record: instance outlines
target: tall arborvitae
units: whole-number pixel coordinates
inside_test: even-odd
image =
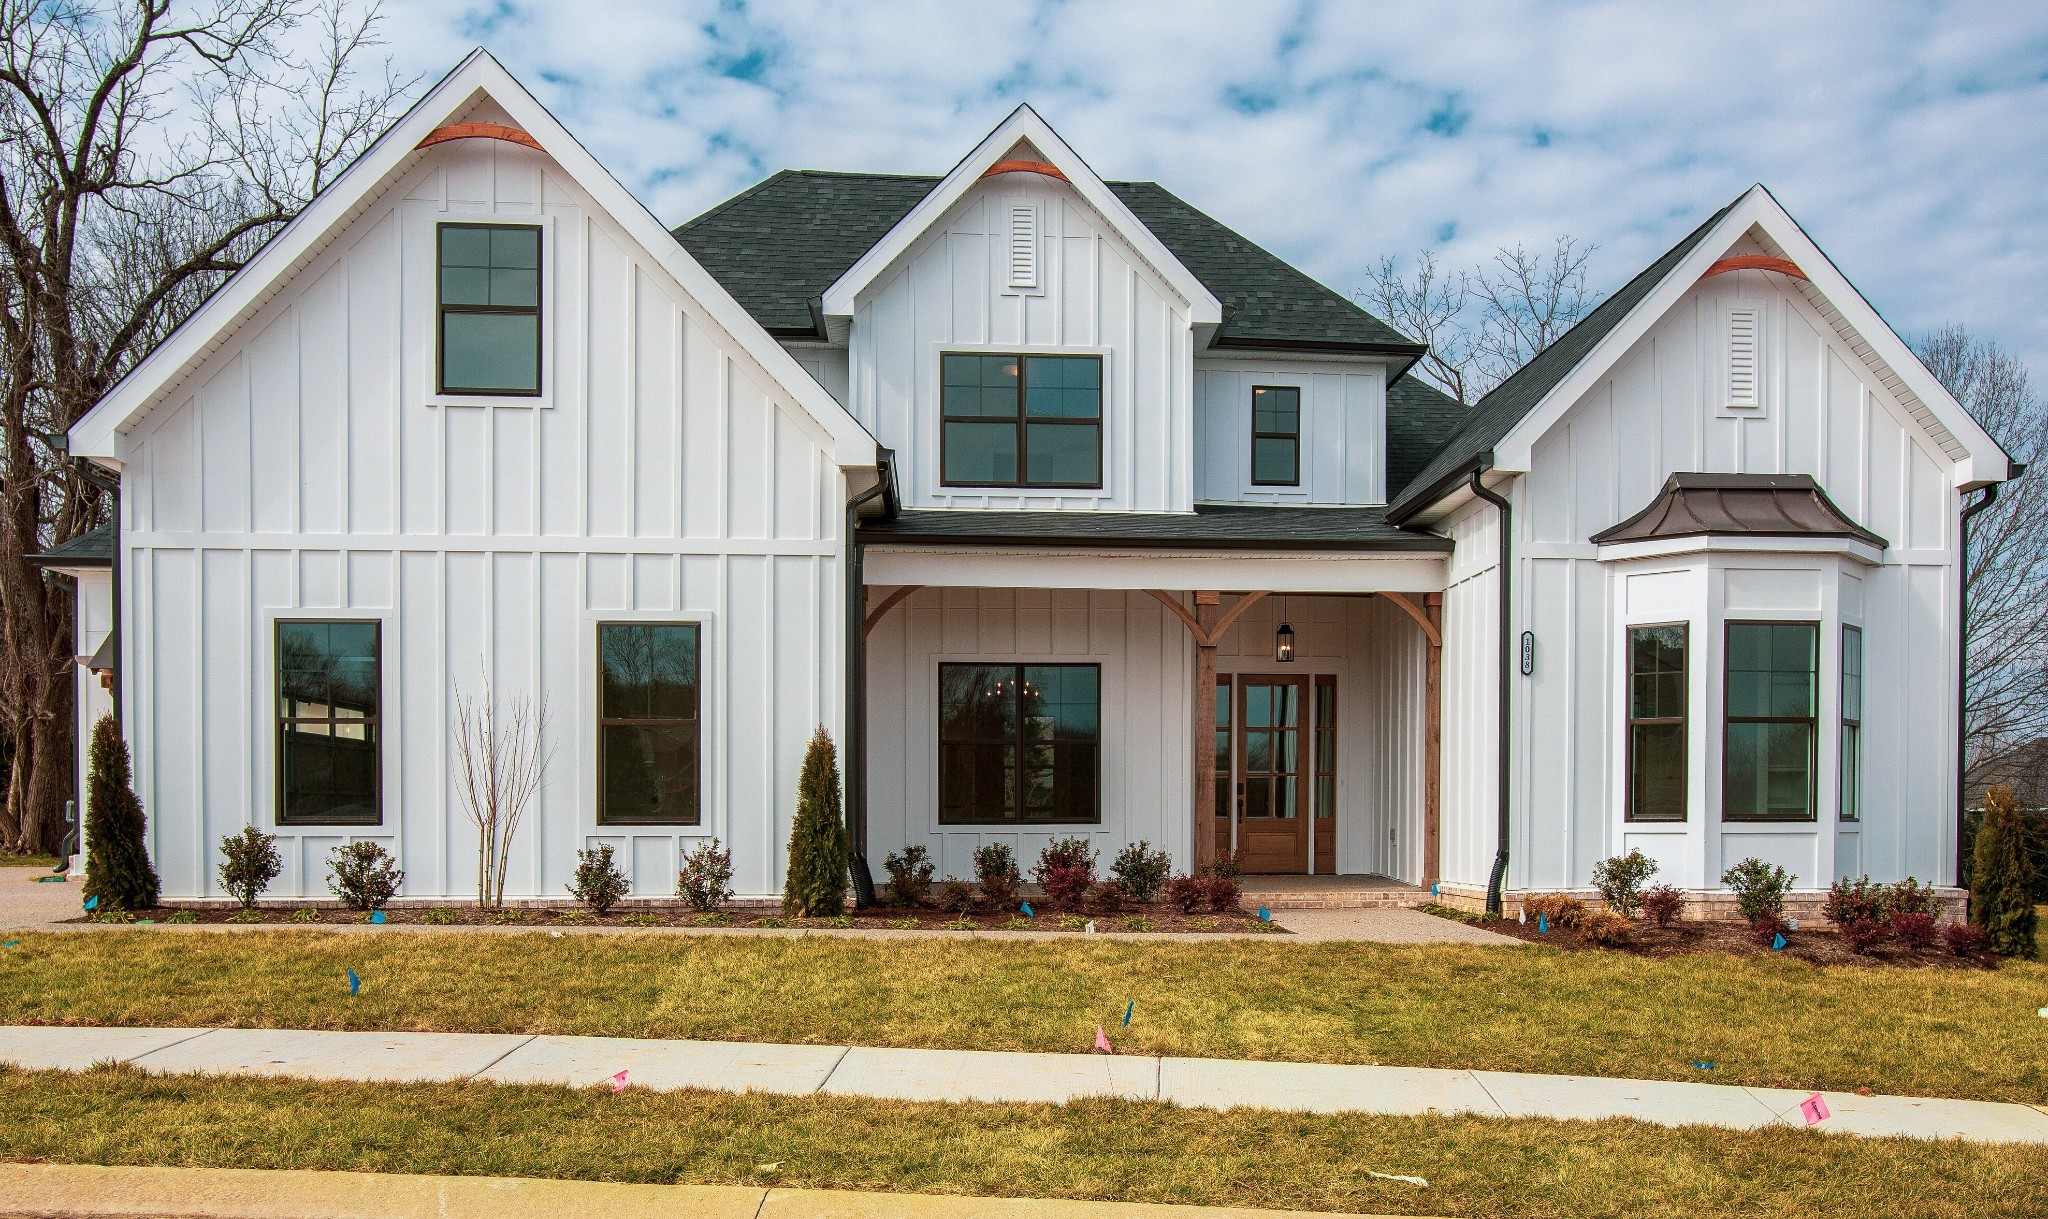
[[[1971,877],[1970,922],[1987,934],[1990,949],[2003,955],[2032,959],[2037,956],[2036,911],[2032,895],[2033,871],[2024,840],[2024,830],[2011,786],[2002,784],[1992,787],[1985,795],[1983,821],[1975,840]]]
[[[802,917],[829,917],[841,914],[848,885],[849,846],[843,819],[840,780],[834,743],[821,725],[810,741],[801,774],[796,815],[789,844],[783,904],[786,914]]]
[[[117,721],[109,714],[96,723],[91,743],[86,824],[86,862],[85,899],[99,898],[99,908],[132,910],[154,907],[159,897],[159,880],[147,855],[144,811],[132,788],[129,754]]]

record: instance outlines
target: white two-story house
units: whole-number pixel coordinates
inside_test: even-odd
[[[1027,861],[1055,836],[1163,846],[1184,869],[1235,851],[1249,873],[1383,877],[1467,900],[1586,886],[1596,860],[1639,847],[1677,884],[1705,893],[1742,856],[1783,862],[1809,890],[1844,874],[1954,879],[1958,557],[1966,505],[2008,476],[2008,460],[1761,187],[1716,212],[1530,365],[1468,410],[1417,381],[1420,346],[1154,183],[1105,181],[1030,108],[1018,108],[943,177],[785,171],[669,233],[486,53],[459,66],[70,432],[70,450],[119,478],[119,528],[47,555],[80,586],[81,725],[118,703],[167,894],[214,897],[218,839],[253,823],[287,848],[280,895],[322,896],[327,848],[369,837],[399,857],[408,899],[474,894],[476,846],[455,790],[453,705],[482,687],[547,700],[551,757],[538,799],[512,846],[510,895],[559,896],[582,846],[613,843],[640,897],[671,894],[680,853],[714,836],[731,847],[743,895],[779,890],[805,740],[822,723],[844,747],[850,829],[867,860],[921,843],[946,875],[969,876],[975,846],[1005,840]]]

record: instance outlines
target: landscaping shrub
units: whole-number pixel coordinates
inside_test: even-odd
[[[1098,886],[1090,896],[1089,901],[1093,909],[1102,914],[1115,914],[1123,912],[1136,904],[1130,892],[1122,880],[1112,879]]]
[[[253,908],[256,900],[281,872],[281,860],[275,846],[276,836],[262,833],[252,826],[247,826],[238,834],[223,837],[220,844],[223,860],[218,869],[218,879],[222,888],[246,910]]]
[[[1211,910],[1219,913],[1235,909],[1241,898],[1241,888],[1233,876],[1213,874],[1205,878],[1204,897]]]
[[[1154,900],[1171,871],[1171,859],[1165,852],[1152,849],[1148,841],[1142,840],[1124,846],[1111,865],[1111,873],[1132,901],[1142,904]]]
[[[1529,920],[1533,922],[1546,916],[1550,926],[1567,928],[1577,926],[1589,912],[1585,902],[1578,898],[1563,894],[1539,894],[1524,899],[1523,908]]]
[[[821,725],[810,740],[800,777],[798,803],[789,844],[783,907],[785,914],[800,917],[832,917],[841,914],[849,881],[850,856],[842,809],[840,778],[833,741]]]
[[[1943,906],[1932,885],[1922,886],[1910,875],[1906,880],[1891,885],[1883,893],[1883,907],[1885,918],[1889,920],[1903,914],[1924,914],[1937,921]]]
[[[1197,907],[1206,903],[1208,896],[1207,877],[1183,874],[1170,877],[1165,883],[1164,892],[1166,901],[1184,914],[1192,913]]]
[[[722,847],[716,837],[685,853],[678,875],[677,894],[691,910],[702,912],[713,911],[731,900],[733,869],[730,853]]]
[[[1909,910],[1894,914],[1888,922],[1888,929],[1892,937],[1906,947],[1917,950],[1931,947],[1938,938],[1939,932],[1935,916],[1920,910]]]
[[[1943,938],[1950,951],[1958,956],[1971,956],[1985,951],[1989,940],[1981,929],[1967,922],[1950,923],[1942,927]]]
[[[1985,794],[1983,823],[1976,837],[1971,878],[1970,923],[1985,934],[1990,950],[2003,955],[2033,959],[2037,954],[2035,907],[2031,893],[2033,874],[2011,785],[1999,784]]]
[[[350,910],[373,911],[381,908],[397,893],[405,875],[382,845],[369,841],[357,841],[334,847],[328,853],[329,874],[328,887]]]
[[[1844,921],[1837,921],[1840,938],[1845,947],[1858,954],[1867,954],[1884,935],[1884,928],[1876,919],[1865,916],[1857,916]]]
[[[970,883],[956,879],[948,879],[939,886],[937,900],[938,904],[942,909],[956,913],[963,913],[972,909],[975,903],[975,891]]]
[[[1761,915],[1769,913],[1782,921],[1784,897],[1797,878],[1778,865],[1772,865],[1750,856],[1722,874],[1721,883],[1735,893],[1738,915],[1754,926]]]
[[[1627,917],[1634,917],[1639,910],[1645,882],[1658,871],[1658,864],[1639,850],[1632,850],[1625,855],[1608,858],[1597,863],[1593,872],[1593,883],[1600,891],[1608,909]]]
[[[1056,908],[1069,911],[1080,906],[1095,883],[1095,850],[1084,837],[1069,837],[1054,840],[1044,848],[1032,872],[1032,877]]]
[[[1758,943],[1769,945],[1777,934],[1789,934],[1792,929],[1781,913],[1774,910],[1765,910],[1749,920],[1749,930],[1751,935]]]
[[[898,853],[891,853],[883,863],[891,879],[892,895],[897,903],[913,906],[923,905],[930,896],[935,870],[927,849],[922,845],[909,845]]]
[[[1633,941],[1633,925],[1628,917],[1616,911],[1597,911],[1586,914],[1579,922],[1576,933],[1581,942],[1602,947],[1615,948],[1626,946]]]
[[[578,864],[572,883],[565,887],[573,896],[597,915],[604,915],[630,891],[630,881],[614,863],[614,848],[609,844],[601,844],[592,849],[578,851]]]
[[[1676,921],[1683,910],[1686,900],[1684,892],[1675,887],[1667,884],[1652,887],[1643,894],[1640,900],[1641,912],[1651,918],[1658,928],[1668,928]]]
[[[984,844],[975,850],[973,858],[976,875],[983,899],[994,909],[1008,909],[1016,904],[1022,880],[1011,847],[1003,842]]]
[[[1882,923],[1886,916],[1885,886],[1871,882],[1867,875],[1854,880],[1842,878],[1834,882],[1822,907],[1822,916],[1845,930],[1852,922],[1867,921],[1874,925]]]
[[[1242,875],[1243,847],[1231,851],[1219,853],[1218,858],[1199,869],[1203,875],[1236,878]]]
[[[101,910],[149,908],[157,903],[161,885],[146,852],[146,815],[132,788],[129,753],[116,719],[106,714],[95,725],[90,747],[86,831],[86,875],[82,899],[98,898]]]

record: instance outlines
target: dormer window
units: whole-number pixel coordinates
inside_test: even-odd
[[[441,393],[536,397],[541,391],[541,229],[532,225],[440,224],[438,231],[439,388]]]
[[[1097,356],[950,353],[942,355],[942,482],[949,486],[976,487],[1094,488],[1101,487],[1101,359]]]
[[[1295,486],[1299,484],[1300,430],[1300,389],[1296,387],[1254,386],[1252,390],[1252,435],[1251,439],[1252,481],[1255,486]]]

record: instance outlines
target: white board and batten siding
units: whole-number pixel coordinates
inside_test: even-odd
[[[1456,544],[1447,571],[1442,616],[1440,767],[1440,873],[1444,883],[1476,888],[1487,883],[1497,843],[1499,716],[1498,680],[1499,524],[1495,506],[1474,499],[1436,527]]]
[[[839,728],[842,579],[836,557],[845,490],[821,432],[684,290],[541,153],[499,141],[463,140],[431,149],[125,439],[131,732],[158,865],[171,895],[216,895],[217,840],[249,823],[278,832],[285,863],[278,896],[325,896],[325,850],[350,838],[382,841],[406,871],[405,896],[474,895],[477,845],[452,779],[454,690],[475,693],[487,669],[501,701],[528,694],[548,699],[552,756],[539,797],[513,844],[508,895],[560,897],[582,846],[610,841],[640,896],[672,894],[679,850],[714,834],[730,844],[741,894],[776,890],[803,750],[814,724]],[[276,828],[274,622],[294,618],[374,619],[382,624],[382,826]],[[596,625],[610,620],[701,623],[702,826],[598,827],[596,819]],[[436,222],[486,218],[543,224],[545,387],[540,399],[446,400],[433,393]]]
[[[1197,359],[1194,364],[1196,428],[1196,500],[1203,503],[1262,503],[1280,505],[1373,505],[1385,503],[1385,366],[1378,362],[1348,359],[1279,359],[1247,353]],[[1251,467],[1252,400],[1254,387],[1293,387],[1300,390],[1300,482],[1294,486],[1255,485]]]
[[[1032,173],[1009,173],[978,183],[862,294],[851,326],[845,401],[854,415],[897,455],[900,490],[909,508],[1188,511],[1194,501],[1192,339],[1189,304],[1068,186]],[[1102,359],[1102,487],[1078,490],[1010,490],[943,486],[940,468],[940,356],[945,351],[1099,355]],[[1013,222],[1020,207],[1038,224],[1039,273],[1029,285],[1016,284]],[[813,373],[830,389],[838,372],[821,353]]]
[[[1846,874],[1948,880],[1954,871],[1952,736],[1955,700],[1953,637],[1957,502],[1949,461],[1872,371],[1802,297],[1769,272],[1743,271],[1709,278],[1689,292],[1537,441],[1530,470],[1513,488],[1517,516],[1516,631],[1535,633],[1535,673],[1515,679],[1516,721],[1527,726],[1517,761],[1512,888],[1585,888],[1595,861],[1635,845],[1665,857],[1665,880],[1712,887],[1725,867],[1750,853],[1785,864],[1807,889]],[[1820,621],[1817,823],[1723,824],[1720,808],[1722,629],[1730,618]],[[1645,507],[1672,471],[1812,474],[1844,513],[1890,542],[1877,568],[1833,556],[1714,555],[1707,559],[1600,563],[1589,537]],[[1629,623],[1689,621],[1692,794],[1687,826],[1680,830],[1624,823],[1622,640]],[[1844,623],[1864,629],[1864,810],[1861,825],[1837,825],[1839,646]],[[1445,735],[1446,839],[1462,731],[1447,670]],[[1447,645],[1466,628],[1447,624]]]

